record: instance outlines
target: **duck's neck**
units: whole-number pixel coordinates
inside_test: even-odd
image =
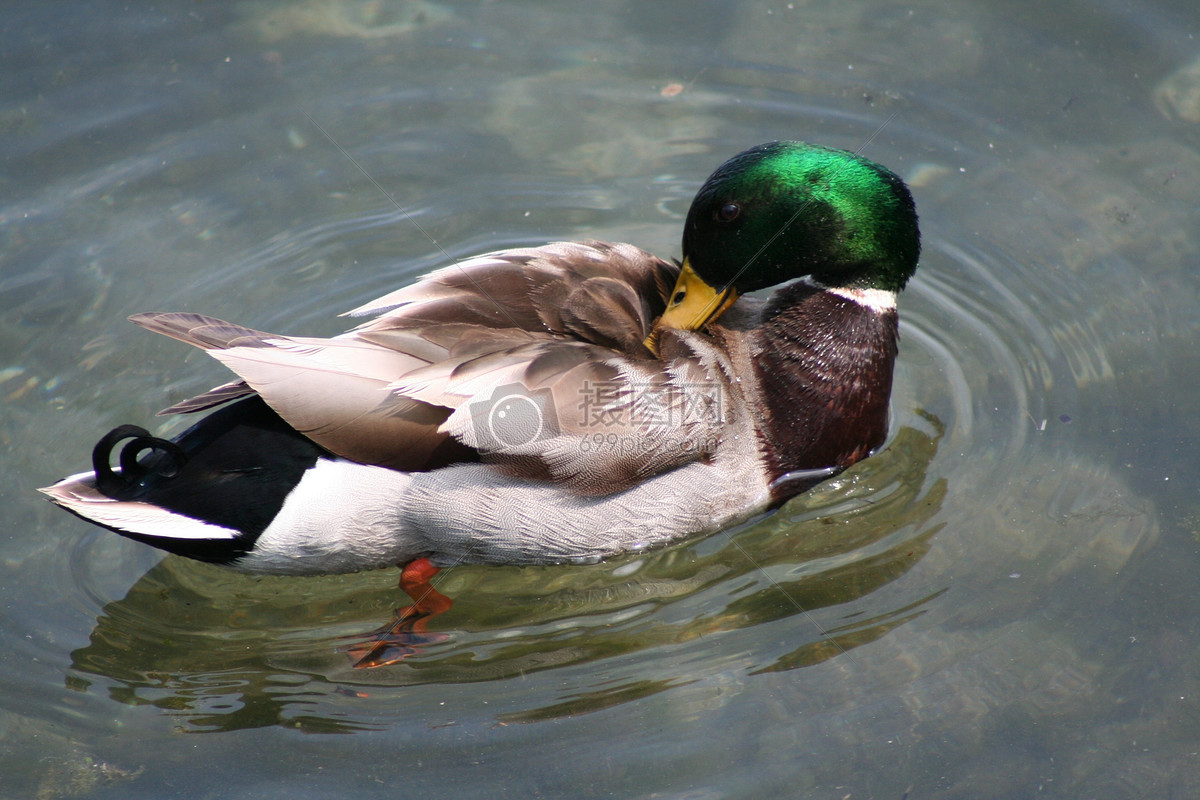
[[[771,476],[776,483],[775,502],[780,502],[808,487],[801,482],[787,480],[788,473],[830,467],[845,468],[863,458],[883,443],[887,432],[888,409],[898,337],[898,320],[893,293],[867,290],[833,290],[800,281],[777,292],[763,310],[751,351],[754,368],[765,406],[759,432]]]

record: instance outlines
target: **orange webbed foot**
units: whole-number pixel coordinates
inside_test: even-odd
[[[429,581],[440,571],[428,558],[419,558],[403,566],[399,585],[413,601],[411,605],[398,609],[392,622],[370,633],[365,641],[349,646],[345,650],[354,661],[354,668],[371,668],[397,663],[408,656],[420,652],[424,646],[444,641],[449,637],[445,634],[427,632],[428,620],[450,609],[454,601],[433,588]]]

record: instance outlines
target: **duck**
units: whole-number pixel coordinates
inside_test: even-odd
[[[407,618],[437,614],[449,602],[428,583],[438,570],[462,564],[529,565],[594,562],[712,533],[766,512],[870,455],[885,443],[898,338],[897,296],[915,272],[920,254],[918,218],[911,192],[895,172],[857,153],[797,140],[757,145],[724,161],[700,187],[685,218],[680,260],[661,258],[629,244],[587,240],[497,251],[456,262],[347,313],[367,321],[332,339],[272,334],[191,312],[142,313],[129,318],[140,327],[200,348],[229,368],[235,379],[163,410],[162,414],[207,414],[171,440],[125,424],[102,436],[92,450],[92,468],[42,489],[52,502],[91,523],[171,553],[258,574],[316,575],[400,566],[402,587],[415,599]]]

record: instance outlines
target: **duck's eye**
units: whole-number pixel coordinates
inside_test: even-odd
[[[733,202],[722,205],[717,212],[717,219],[723,222],[729,222],[735,219],[741,214],[741,206]]]

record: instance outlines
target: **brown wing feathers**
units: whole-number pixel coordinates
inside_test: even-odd
[[[355,315],[376,313],[380,316],[332,340],[279,336],[192,313],[140,314],[130,319],[143,327],[209,351],[242,378],[171,407],[168,412],[198,411],[256,391],[290,424],[330,451],[354,460],[408,470],[423,469],[477,457],[478,442],[470,417],[481,409],[463,409],[448,423],[452,410],[471,403],[488,403],[492,391],[509,384],[531,392],[553,388],[554,405],[563,425],[556,440],[538,440],[525,452],[492,452],[492,456],[530,474],[567,476],[588,494],[605,487],[604,476],[582,475],[595,469],[579,457],[579,406],[586,386],[619,379],[613,360],[645,363],[651,374],[663,368],[641,344],[664,305],[679,268],[631,246],[593,243],[561,243],[482,256],[442,270],[351,312]],[[618,472],[632,475],[652,467],[635,453]]]

